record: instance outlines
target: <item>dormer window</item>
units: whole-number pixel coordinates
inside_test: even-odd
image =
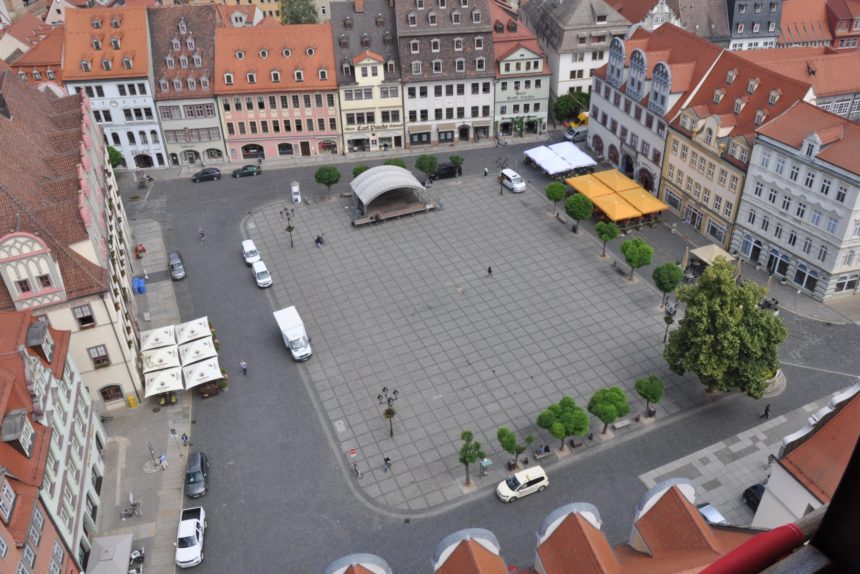
[[[266,59],[267,58],[269,54],[268,50],[264,49],[261,49],[258,53],[260,58],[262,59]]]
[[[18,73],[19,79],[23,81],[27,81],[27,77],[26,72],[22,71],[19,71]]]
[[[461,15],[459,11],[458,10],[454,10],[451,14],[452,23],[458,26],[461,22]]]
[[[714,93],[713,101],[714,103],[719,104],[723,98],[725,94],[725,91],[721,89],[716,89]]]
[[[41,79],[41,74],[38,70],[34,70],[32,73],[33,79],[36,81],[40,81]]]
[[[186,34],[187,30],[185,22],[184,17],[179,19],[178,28],[180,34]]]
[[[92,28],[96,29],[100,29],[102,26],[102,21],[99,19],[92,19],[91,24]]]
[[[755,124],[758,126],[762,125],[767,115],[767,113],[763,110],[758,110],[756,113],[755,120]]]
[[[351,17],[347,16],[343,21],[343,25],[345,29],[352,29],[353,27],[353,21]]]
[[[96,38],[92,38],[91,44],[94,50],[101,50],[102,48],[102,44],[100,39]]]
[[[201,77],[200,80],[200,84],[202,89],[208,89],[209,87],[209,81],[207,77]]]
[[[179,57],[180,67],[184,69],[188,67],[188,60],[186,56],[183,55]]]
[[[407,16],[408,26],[413,27],[417,26],[417,15],[413,12],[411,12],[407,14]]]
[[[164,59],[166,64],[169,69],[174,69],[175,67],[175,62],[173,56],[168,56]]]
[[[419,9],[424,9],[425,5],[424,4],[424,0],[416,0],[416,8]]]
[[[195,54],[192,58],[194,67],[198,68],[202,67],[202,59],[200,55],[199,54]]]
[[[505,28],[501,21],[496,21],[494,25],[494,31],[497,33],[503,33]]]
[[[370,45],[370,38],[368,34],[367,33],[363,33],[361,37],[361,45],[366,47]]]
[[[183,90],[182,89],[182,83],[180,79],[175,79],[174,78],[173,83],[174,90],[179,91]]]
[[[10,445],[15,444],[29,458],[32,453],[34,431],[30,422],[24,409],[9,410],[11,411],[2,419],[2,430],[4,441]],[[3,518],[4,522],[8,522],[9,515],[14,501],[14,491],[7,495],[7,490],[4,476],[4,487],[2,491],[3,501]]]
[[[447,7],[447,0],[438,0],[438,4],[439,8],[444,9]]]
[[[189,90],[194,91],[192,90],[196,90],[196,81],[192,78],[188,78],[187,81],[187,85]]]
[[[384,27],[385,21],[384,17],[381,13],[376,15],[375,20],[375,25],[380,28]]]
[[[282,50],[282,56],[286,58],[292,57],[291,56],[291,50],[288,48],[286,48]]]
[[[477,24],[482,22],[481,21],[481,13],[479,10],[475,9],[472,13],[472,22]]]
[[[193,38],[187,38],[186,41],[186,46],[188,50],[194,50],[195,48],[195,42]]]
[[[280,72],[278,71],[272,71],[270,76],[273,83],[279,83],[281,80]]]
[[[509,20],[507,27],[508,31],[511,32],[516,32],[517,30],[517,25],[515,21],[513,20]]]
[[[737,71],[734,69],[727,71],[726,83],[730,85],[732,84],[737,75]]]
[[[121,24],[121,18],[117,16],[115,16],[112,20],[111,24],[114,29],[119,28]]]
[[[345,61],[342,65],[342,71],[343,75],[347,77],[351,76],[351,68],[349,63]]]
[[[601,14],[596,16],[596,22],[600,24],[605,24],[607,21],[607,17],[605,14]]]
[[[294,78],[296,82],[303,82],[303,71],[299,70],[294,71]]]
[[[345,48],[349,47],[349,39],[345,34],[341,34],[339,38],[339,46],[343,48]]]
[[[246,76],[248,84],[255,84],[256,82],[256,73],[252,72],[248,72]]]
[[[739,113],[741,112],[745,104],[745,101],[741,98],[737,98],[735,102],[734,109],[734,113],[738,114]]]
[[[392,45],[393,43],[393,36],[390,31],[385,30],[383,38],[383,41],[385,45]]]
[[[55,74],[53,70],[49,69],[46,71],[46,75],[49,80],[54,80],[55,78]]]
[[[112,69],[112,61],[109,59],[103,59],[101,63],[102,63],[102,67],[104,71],[111,71]]]
[[[436,13],[432,11],[430,13],[429,11],[427,18],[428,18],[428,22],[430,26],[436,26],[437,24],[437,20]]]
[[[131,58],[129,57],[124,57],[123,60],[123,67],[128,70],[131,70],[133,67],[133,62]]]
[[[431,51],[434,52],[439,52],[441,44],[439,39],[435,38],[434,37],[431,41]]]
[[[112,48],[116,50],[120,49],[121,44],[119,38],[115,36],[111,38],[111,44]]]
[[[320,69],[318,73],[318,76],[320,80],[324,80],[324,81],[328,79],[328,74],[326,69]]]
[[[167,81],[163,79],[158,83],[162,92],[167,92],[169,89],[169,85]]]
[[[174,38],[171,43],[172,43],[172,49],[175,50],[179,50],[181,46],[179,41],[178,38]]]
[[[768,102],[769,105],[775,105],[778,100],[781,94],[781,92],[779,89],[775,89],[770,91]]]
[[[759,79],[757,78],[753,78],[749,80],[747,90],[749,94],[753,94],[757,88],[759,84]]]
[[[232,73],[225,73],[224,76],[224,81],[225,85],[233,85],[234,83],[234,77]]]
[[[309,58],[310,57],[314,56],[315,52],[314,48],[310,47],[306,49],[306,54]]]
[[[813,142],[810,142],[806,143],[805,151],[805,155],[808,157],[813,157],[815,154],[816,150],[816,146]]]
[[[460,0],[460,6],[466,8],[464,7],[468,7],[468,0]]]
[[[236,59],[241,60],[243,60],[245,55],[244,56],[244,52],[240,50],[241,51],[237,51],[235,54]]]
[[[705,137],[704,135],[705,142],[710,146],[713,142],[713,131],[711,128],[707,128],[705,132]]]

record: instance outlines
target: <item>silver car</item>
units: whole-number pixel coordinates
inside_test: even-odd
[[[168,261],[170,276],[172,280],[177,281],[186,278],[186,270],[181,255],[178,251],[169,252]]]

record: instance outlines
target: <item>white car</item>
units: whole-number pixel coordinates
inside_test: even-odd
[[[500,180],[503,186],[506,187],[515,193],[523,193],[526,189],[526,184],[522,177],[513,170],[506,168],[501,171],[500,176]]]
[[[522,497],[535,492],[541,492],[548,486],[549,482],[547,475],[541,466],[535,466],[510,475],[498,485],[496,493],[498,498],[504,502],[512,502]]]
[[[177,531],[175,562],[180,568],[189,568],[200,564],[203,560],[203,548],[206,525],[205,512],[202,507],[183,509]]]
[[[251,265],[256,262],[261,260],[261,256],[252,239],[242,240],[242,255],[246,265]]]
[[[709,503],[700,503],[697,507],[702,516],[711,524],[727,524],[727,520],[716,507]]]
[[[271,286],[273,282],[270,274],[264,262],[261,260],[252,264],[252,274],[258,287],[264,288]]]

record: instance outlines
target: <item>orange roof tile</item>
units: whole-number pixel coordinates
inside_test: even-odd
[[[802,48],[794,48],[752,50],[735,52],[739,56],[764,66],[773,71],[797,80],[811,83],[817,97],[823,97],[860,92],[860,50],[837,51],[824,47]]]
[[[507,569],[503,559],[473,539],[467,539],[460,542],[457,547],[448,557],[442,565],[436,569],[435,574],[507,574]]]
[[[695,507],[687,499],[676,486],[672,486],[661,497],[634,525],[651,553],[655,558],[680,551],[690,551],[714,555],[718,553],[719,545],[710,527]]]
[[[350,565],[344,572],[344,574],[375,574],[371,570],[359,564],[355,565]]]
[[[253,26],[255,18],[259,9],[256,5],[243,5],[215,4],[219,17],[219,26],[232,27],[231,16],[237,12],[241,12],[245,16],[246,26]]]
[[[323,90],[337,90],[333,53],[331,23],[323,24],[284,25],[266,28],[264,35],[254,28],[220,28],[216,29],[215,94],[223,94]],[[303,82],[296,82],[293,75],[297,71],[303,71]],[[272,82],[272,71],[280,71],[280,82]],[[224,76],[229,73],[233,75],[233,85],[226,85]],[[248,73],[255,73],[255,83],[248,83]],[[326,79],[320,79],[320,70],[326,70]]]
[[[378,62],[384,62],[384,57],[376,53],[369,50],[366,50],[356,55],[352,60],[352,64],[356,64],[368,58],[374,60]]]
[[[658,3],[658,0],[609,0],[607,3],[633,24],[641,22],[652,8]]]
[[[18,68],[24,66],[48,65],[57,64],[57,74],[61,71],[59,67],[62,63],[62,59],[64,38],[64,26],[59,26],[51,31],[39,42],[32,48],[15,61],[13,68]]]
[[[829,503],[844,473],[851,455],[860,435],[860,393],[844,403],[830,418],[819,423],[814,432],[799,445],[793,448],[778,461],[788,471],[816,497],[823,503]]]
[[[496,61],[496,76],[501,77],[499,63],[520,48],[524,48],[543,58],[543,72],[525,72],[517,75],[527,76],[532,75],[551,75],[551,69],[549,63],[534,34],[523,22],[510,14],[505,7],[497,2],[490,2],[491,14],[493,22],[493,35],[494,57]],[[497,23],[503,26],[502,32],[496,29]]]
[[[565,574],[569,572],[571,564],[577,564],[577,574],[613,574],[621,572],[620,566],[616,557],[604,534],[578,513],[571,513],[566,516],[549,537],[544,540],[536,550],[546,574]]]
[[[5,29],[5,33],[9,34],[20,41],[31,46],[38,44],[51,30],[52,28],[30,12],[24,12],[21,16]]]
[[[149,58],[148,31],[146,7],[132,7],[130,8],[111,8],[67,9],[65,18],[64,77],[66,81],[77,81],[119,78],[143,77],[149,74]],[[114,49],[111,42],[114,36],[120,39],[120,49]],[[102,63],[105,59],[111,61],[111,70],[105,70]],[[88,61],[91,71],[85,72],[82,68],[82,61]],[[95,49],[93,45],[94,38],[101,42],[101,49]],[[131,66],[128,70],[124,65],[124,58],[130,58]],[[118,22],[118,28],[113,27],[113,21]],[[95,28],[93,23],[98,23],[99,27]]]
[[[783,0],[782,11],[780,22],[780,35],[777,41],[778,46],[812,42],[812,43],[825,42],[830,43],[832,39],[832,34],[828,24],[826,0]]]

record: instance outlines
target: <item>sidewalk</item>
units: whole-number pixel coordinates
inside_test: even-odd
[[[179,393],[177,404],[160,407],[154,401],[145,399],[135,410],[119,410],[112,421],[104,424],[109,437],[104,451],[105,471],[97,529],[98,536],[133,534],[135,548],[144,547],[146,552],[145,571],[149,574],[170,574],[174,573],[175,539],[178,519],[183,503],[184,462],[190,446],[183,446],[180,438],[183,433],[191,435],[191,400],[187,393]],[[172,284],[167,274],[166,254],[159,224],[153,221],[140,220],[132,222],[133,243],[142,242],[148,249],[143,259],[134,261],[135,275],[148,275],[146,295],[136,295],[141,331],[179,322],[179,314]],[[130,494],[141,506],[142,516],[121,520],[120,515],[129,504]],[[167,456],[168,468],[164,471],[156,461],[162,453]]]

